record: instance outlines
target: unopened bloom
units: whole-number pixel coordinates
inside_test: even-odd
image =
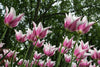
[[[27,40],[26,35],[27,34],[23,34],[21,30],[17,31],[15,30],[16,35],[16,39],[20,42],[25,42]]]
[[[0,43],[0,48],[2,48],[5,43],[0,42],[2,43]]]
[[[61,42],[60,45],[58,49],[59,53],[61,49],[61,53],[64,54],[68,52],[68,48],[67,50],[66,48],[62,46],[62,49],[61,46]]]
[[[44,40],[40,41],[40,39],[38,39],[37,43],[36,41],[32,43],[34,44],[32,45],[36,45],[37,48],[38,46],[38,48],[43,46]]]
[[[21,65],[23,64],[23,59],[20,59],[18,63],[16,64]]]
[[[49,56],[53,56],[55,53],[55,52],[57,49],[55,45],[53,46],[47,43],[44,45],[44,46],[43,50],[45,55]]]
[[[67,63],[71,62],[71,55],[64,54],[65,60]]]
[[[76,31],[78,25],[79,25],[78,21],[79,23],[80,17],[78,17],[74,15],[73,16],[70,12],[68,16],[66,13],[66,18],[64,20],[64,27],[69,30],[73,32],[74,31]]]
[[[81,22],[84,22],[77,27],[77,32],[82,33],[80,34],[84,34],[87,33],[90,29],[90,27],[96,22],[90,22],[89,24],[86,16],[84,16]]]
[[[18,15],[19,16],[16,16],[16,12],[14,8],[12,6],[9,13],[8,12],[9,10],[7,6],[6,9],[6,10],[4,22],[7,26],[14,27],[16,27],[17,26],[19,22],[22,18],[24,14],[23,13]]]
[[[55,61],[51,61],[51,58],[50,60],[48,56],[46,64],[47,67],[53,67],[55,65]]]
[[[35,59],[38,60],[43,56],[44,56],[44,54],[38,53],[36,52],[38,51],[35,51],[34,56]]]
[[[29,67],[29,60],[25,60],[24,59],[25,67]]]
[[[76,63],[72,62],[72,67],[77,67]]]
[[[70,49],[71,47],[72,49],[72,46],[76,43],[73,41],[73,37],[69,40],[67,36],[66,37],[63,43],[63,46]]]

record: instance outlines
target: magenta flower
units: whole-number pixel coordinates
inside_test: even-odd
[[[61,49],[61,54],[64,54],[68,52],[68,48],[67,50],[66,48],[62,46],[62,49],[61,46],[61,42],[60,45],[58,49],[59,53]]]
[[[66,13],[66,18],[64,20],[64,27],[69,30],[73,32],[74,30],[75,32],[77,27],[80,23],[79,24],[80,17],[76,17],[76,16],[71,14],[70,12],[68,16]]]
[[[100,65],[100,60],[98,60],[98,64]]]
[[[38,60],[43,56],[44,56],[44,54],[38,53],[36,52],[38,51],[35,51],[34,56],[35,59]]]
[[[5,43],[0,42],[2,43],[0,43],[0,48],[2,48]]]
[[[14,8],[12,6],[9,13],[8,12],[9,10],[7,6],[6,9],[6,10],[4,22],[7,26],[14,27],[16,27],[17,26],[19,22],[22,18],[24,15],[23,13],[18,15],[19,16],[16,16],[16,12]]]
[[[72,67],[77,67],[76,63],[72,62]]]
[[[23,59],[20,59],[18,63],[16,64],[21,65],[23,64]]]
[[[8,67],[10,63],[8,60],[4,60],[5,64],[5,67]]]
[[[88,17],[84,16],[81,22],[83,22],[83,24],[80,24],[77,28],[77,32],[82,33],[80,34],[84,34],[87,33],[90,29],[90,27],[96,22],[92,22],[88,23],[87,18]]]
[[[53,56],[55,53],[55,52],[57,49],[55,45],[54,46],[50,46],[52,45],[46,43],[44,46],[43,50],[45,55],[49,56]]]
[[[36,45],[37,48],[38,46],[38,48],[43,46],[44,40],[40,41],[40,39],[38,39],[37,43],[36,41],[32,43],[34,44],[32,45]]]
[[[47,37],[45,36],[49,33],[51,33],[51,31],[47,30],[52,27],[49,27],[43,28],[43,26],[41,22],[39,23],[37,27],[36,28],[36,24],[37,23],[33,22],[33,27],[34,25],[33,30],[34,28],[34,32],[36,35],[36,37],[41,39],[45,37]]]
[[[39,60],[38,65],[41,67],[46,67],[46,63],[45,65],[44,62],[45,61]]]
[[[55,61],[51,61],[51,58],[50,60],[48,56],[46,64],[47,67],[53,67],[55,65]]]
[[[29,60],[25,60],[24,59],[25,67],[29,67]]]
[[[15,30],[16,35],[15,33],[17,41],[21,42],[25,42],[27,40],[26,35],[27,34],[23,34],[21,30],[17,31]]]
[[[75,41],[73,41],[73,37],[69,40],[67,36],[66,37],[63,43],[63,46],[70,49],[71,47],[72,49],[72,47],[75,43]]]
[[[68,64],[69,63],[71,62],[71,55],[64,54],[65,60]]]

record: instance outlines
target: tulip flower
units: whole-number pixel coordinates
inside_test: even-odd
[[[34,44],[32,45],[36,45],[37,48],[38,46],[38,48],[43,46],[44,40],[41,41],[41,43],[39,38],[37,42],[36,41],[32,43]]]
[[[49,56],[53,56],[55,53],[55,52],[57,49],[55,45],[54,46],[50,46],[52,45],[46,43],[44,46],[43,50],[45,55]]]
[[[65,60],[67,63],[71,62],[71,55],[64,54]]]
[[[73,37],[69,40],[67,36],[66,37],[63,43],[63,46],[70,49],[71,47],[72,49],[72,47],[75,43],[75,41],[73,41]]]
[[[38,53],[36,52],[38,51],[35,51],[34,56],[35,59],[38,60],[43,56],[44,56],[44,54]]]
[[[50,60],[48,56],[46,64],[47,67],[53,67],[55,65],[55,61],[51,61],[51,58]]]
[[[5,64],[5,67],[8,67],[10,63],[8,60],[4,60]]]
[[[92,22],[88,23],[87,18],[85,15],[82,20],[83,24],[80,24],[77,28],[77,32],[81,33],[79,34],[83,34],[87,33],[90,29],[90,27],[96,22]]]
[[[6,10],[4,22],[6,25],[11,27],[12,28],[17,26],[19,22],[22,18],[24,15],[23,13],[18,15],[19,16],[16,16],[16,12],[14,8],[12,6],[9,13],[8,12],[9,10],[7,6],[6,9]]]
[[[66,13],[66,18],[64,20],[64,27],[69,30],[73,32],[74,31],[76,31],[77,27],[79,24],[80,17],[78,17],[74,15],[73,16],[70,12],[68,16]]]
[[[0,43],[0,48],[2,48],[5,43],[0,42],[2,43]]]
[[[25,60],[24,59],[25,67],[29,67],[29,60]]]
[[[41,67],[45,67],[47,65],[43,63],[45,62],[41,60],[40,60],[39,59],[38,65]]]
[[[72,62],[72,67],[77,67],[76,63]]]
[[[23,34],[21,30],[17,31],[15,29],[16,37],[17,41],[21,42],[25,42],[27,40],[26,35],[27,34]]]
[[[21,60],[16,64],[21,65],[23,64],[23,59],[19,59]]]

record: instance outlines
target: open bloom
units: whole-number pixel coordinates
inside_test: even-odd
[[[71,62],[71,55],[64,54],[65,60],[67,63]]]
[[[43,46],[44,40],[40,41],[40,39],[38,39],[37,43],[36,41],[32,43],[34,44],[32,45],[36,45],[37,48],[38,46],[38,48]]]
[[[38,60],[43,56],[44,56],[44,54],[38,53],[36,52],[38,51],[35,51],[34,56],[35,59]]]
[[[55,45],[53,46],[47,43],[44,45],[44,46],[43,50],[45,55],[49,56],[53,56],[55,53],[55,52],[57,49]]]
[[[46,64],[47,67],[53,67],[55,65],[55,61],[51,61],[51,58],[50,60],[48,56]]]
[[[70,49],[71,47],[72,49],[72,47],[75,43],[75,41],[73,41],[73,37],[69,40],[67,36],[66,37],[63,43],[63,46]]]
[[[78,17],[74,15],[73,16],[70,12],[68,16],[66,13],[66,18],[64,20],[64,27],[69,30],[73,32],[74,30],[75,32],[77,27],[80,23],[79,24],[80,17]]]
[[[0,43],[0,48],[2,48],[5,43],[0,42],[2,43]]]
[[[17,31],[15,30],[16,35],[16,39],[20,42],[25,42],[27,40],[26,35],[27,34],[23,34],[21,30]]]
[[[23,59],[19,59],[21,60],[16,64],[21,65],[23,64]]]
[[[6,9],[6,10],[4,22],[7,26],[14,27],[16,27],[24,14],[23,13],[18,15],[19,16],[16,16],[16,12],[14,8],[12,6],[9,13],[8,12],[9,10],[7,6]]]
[[[41,67],[45,67],[47,65],[43,63],[45,62],[41,60],[40,60],[39,59],[38,65]]]
[[[82,33],[80,34],[84,34],[87,33],[90,29],[90,27],[96,22],[90,22],[89,24],[86,16],[84,16],[81,22],[84,22],[77,27],[77,32]]]

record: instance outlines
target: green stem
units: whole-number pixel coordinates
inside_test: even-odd
[[[61,59],[61,54],[62,44],[60,50],[60,52],[57,60],[57,64],[56,67],[60,67],[59,66]]]
[[[3,40],[7,31],[8,27],[6,27],[6,29],[3,34],[0,40],[0,42]]]
[[[71,60],[70,67],[72,67],[72,62],[73,60],[75,47],[78,42],[78,41],[80,37],[80,34],[79,36],[78,34],[77,39],[73,48],[72,51],[71,58],[72,56]]]

